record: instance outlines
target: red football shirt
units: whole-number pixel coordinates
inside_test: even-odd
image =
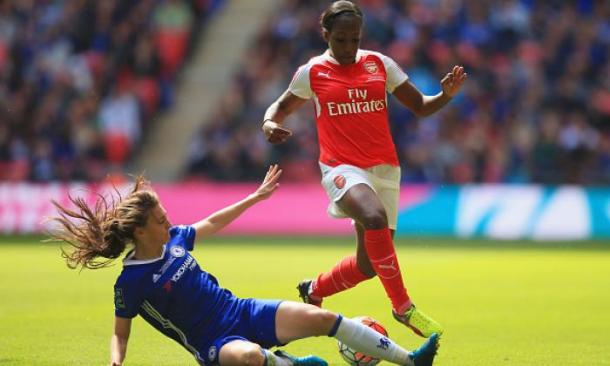
[[[390,133],[387,106],[387,92],[392,93],[396,87],[405,82],[409,78],[391,58],[377,52],[358,50],[355,64],[341,65],[328,52],[313,58],[306,64],[298,68],[288,89],[293,94],[301,98],[314,100],[320,150],[320,162],[330,166],[345,164],[366,168],[382,164],[399,165],[395,147]]]

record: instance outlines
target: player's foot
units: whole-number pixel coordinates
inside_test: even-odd
[[[322,300],[323,299],[319,299],[310,295],[312,280],[303,280],[298,284],[297,289],[301,298],[305,303],[313,305],[321,308]]]
[[[439,346],[439,335],[434,332],[428,339],[421,347],[414,351],[410,352],[409,356],[413,362],[415,366],[431,366],[436,355],[437,350]]]
[[[399,322],[407,326],[417,334],[423,337],[431,337],[435,332],[439,336],[443,334],[443,329],[441,325],[431,318],[416,308],[413,304],[403,315],[399,314],[393,310],[392,313],[395,319]]]
[[[284,358],[290,360],[293,366],[328,366],[328,363],[324,360],[316,356],[312,355],[305,356],[301,357],[297,357],[293,356],[282,350],[277,350],[273,353],[278,357]]]

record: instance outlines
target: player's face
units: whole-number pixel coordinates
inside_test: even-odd
[[[362,23],[361,18],[354,16],[340,16],[335,20],[331,33],[324,29],[323,34],[324,38],[328,43],[331,55],[342,65],[347,65],[355,62],[356,54],[360,44],[362,29]]]
[[[161,246],[166,243],[169,239],[169,230],[171,225],[167,217],[167,213],[163,206],[160,204],[154,208],[150,211],[147,222],[143,229],[146,239],[157,244]]]

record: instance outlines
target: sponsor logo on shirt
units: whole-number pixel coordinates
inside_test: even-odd
[[[193,257],[189,256],[173,275],[171,279],[171,281],[175,283],[176,282],[180,279],[189,267],[190,265],[195,263]]]
[[[317,76],[320,77],[324,77],[328,79],[332,78],[330,76],[330,71],[324,72],[318,71]]]
[[[369,100],[367,97],[368,93],[366,89],[358,89],[356,88],[347,90],[350,101],[345,103],[327,102],[326,105],[329,116],[336,116],[354,114],[369,113],[382,111],[386,109],[386,103],[385,99],[373,99]]]

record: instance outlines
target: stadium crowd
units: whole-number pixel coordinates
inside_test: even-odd
[[[98,181],[115,172],[119,173],[133,155],[138,143],[155,113],[172,105],[172,90],[179,70],[208,15],[213,12],[222,0],[61,0],[0,1],[0,181],[33,181],[37,182],[78,180]]]
[[[386,53],[400,64],[420,90],[430,95],[440,90],[439,79],[455,64],[465,65],[469,76],[463,92],[438,114],[419,120],[390,97],[391,126],[402,167],[402,182],[451,183],[483,182],[606,184],[610,183],[610,3],[604,0],[550,1],[518,0],[449,1],[439,0],[359,0],[366,17],[365,33],[361,47]],[[317,164],[318,153],[313,108],[303,108],[286,124],[295,133],[286,145],[269,146],[259,129],[265,108],[284,91],[298,65],[325,50],[317,18],[327,1],[285,0],[282,6],[268,22],[243,58],[241,70],[233,80],[218,109],[191,143],[188,176],[193,179],[231,180],[250,180],[260,176],[270,161],[279,162],[285,171],[284,180],[319,180]]]

